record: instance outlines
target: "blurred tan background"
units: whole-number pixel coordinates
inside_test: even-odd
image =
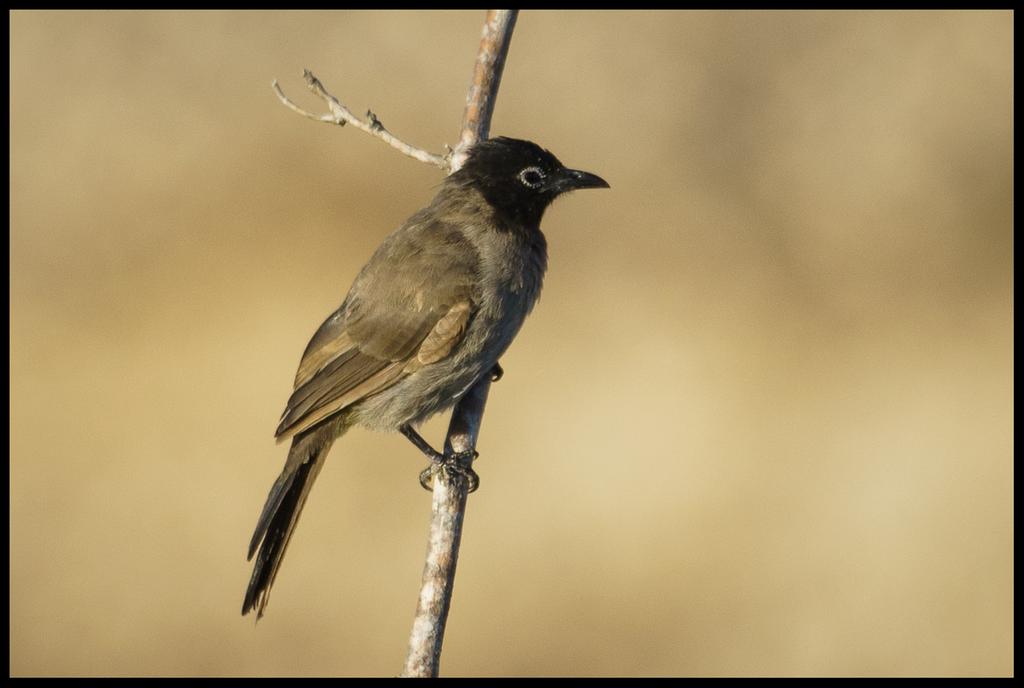
[[[471,499],[442,667],[444,675],[1002,675],[1012,674],[1012,15],[1008,13],[524,13],[516,28],[492,132],[537,140],[568,164],[600,173],[613,187],[563,198],[544,218],[552,258],[542,301],[503,361],[507,376],[492,390],[477,463],[483,486]],[[250,569],[244,553],[259,510],[287,452],[271,438],[303,347],[380,240],[432,196],[441,174],[354,130],[313,123],[281,107],[269,87],[274,77],[300,105],[321,109],[300,80],[307,66],[357,114],[371,106],[391,131],[434,152],[455,141],[484,14],[474,13],[14,12],[11,16],[11,673],[15,675],[396,675],[401,669],[425,551],[430,496],[416,482],[424,461],[403,438],[357,430],[338,443],[314,491],[260,625],[238,615]],[[447,419],[434,419],[424,433],[439,444]]]

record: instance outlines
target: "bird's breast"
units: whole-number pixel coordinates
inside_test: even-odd
[[[481,262],[481,292],[474,324],[474,334],[481,338],[481,349],[487,350],[487,357],[495,360],[502,355],[518,332],[539,297],[547,262],[546,243],[542,234],[537,230],[527,235],[505,234],[499,235],[478,248]]]

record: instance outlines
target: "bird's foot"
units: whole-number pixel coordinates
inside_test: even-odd
[[[439,470],[444,478],[456,476],[466,479],[469,494],[473,492],[479,487],[479,477],[471,467],[472,461],[479,456],[478,452],[472,450],[442,454],[434,449],[409,425],[403,425],[399,429],[420,451],[430,459],[431,464],[419,474],[419,482],[427,491],[432,491],[433,477]],[[497,367],[498,373],[500,376],[500,367]]]
[[[449,479],[456,478],[465,480],[467,485],[467,494],[474,492],[478,489],[480,481],[478,474],[473,470],[471,464],[480,454],[474,450],[463,451],[446,455],[438,455],[437,458],[431,457],[431,464],[420,473],[419,480],[422,487],[431,492],[434,475],[440,472],[441,476]]]

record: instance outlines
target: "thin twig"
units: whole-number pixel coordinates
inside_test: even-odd
[[[467,498],[467,480],[442,470],[434,472],[431,527],[426,561],[403,677],[438,677],[443,637],[452,594]],[[485,21],[472,83],[468,93],[460,142],[451,156],[453,172],[461,166],[470,147],[488,136],[497,92],[518,10],[489,10]],[[473,456],[492,379],[492,371],[487,371],[461,399],[453,410],[446,441],[445,452],[447,456],[457,453]],[[466,467],[471,468],[472,458]]]
[[[472,80],[467,96],[460,139],[451,156],[452,171],[458,170],[465,161],[469,148],[478,141],[489,138],[489,130],[511,37],[518,14],[518,10],[489,10],[485,20],[479,49]]]
[[[409,649],[402,677],[437,677],[446,622],[451,602],[467,498],[467,481],[458,473],[439,470],[434,472],[431,523],[427,552],[416,614],[410,636]],[[451,420],[445,448],[445,454],[474,451],[491,382],[491,375],[485,375],[462,399]]]
[[[448,156],[434,154],[416,147],[401,140],[388,131],[372,111],[367,112],[367,121],[361,120],[336,98],[327,91],[317,77],[306,68],[303,75],[307,85],[312,92],[326,102],[330,110],[329,114],[316,115],[299,107],[285,95],[275,79],[272,83],[272,87],[283,104],[299,114],[317,121],[343,126],[347,123],[363,131],[384,141],[404,154],[425,163],[434,165],[447,172],[451,169]]]

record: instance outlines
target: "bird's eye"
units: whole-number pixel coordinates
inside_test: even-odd
[[[523,169],[518,176],[519,180],[526,186],[530,188],[538,188],[542,183],[545,177],[543,170],[538,167],[533,166]]]

